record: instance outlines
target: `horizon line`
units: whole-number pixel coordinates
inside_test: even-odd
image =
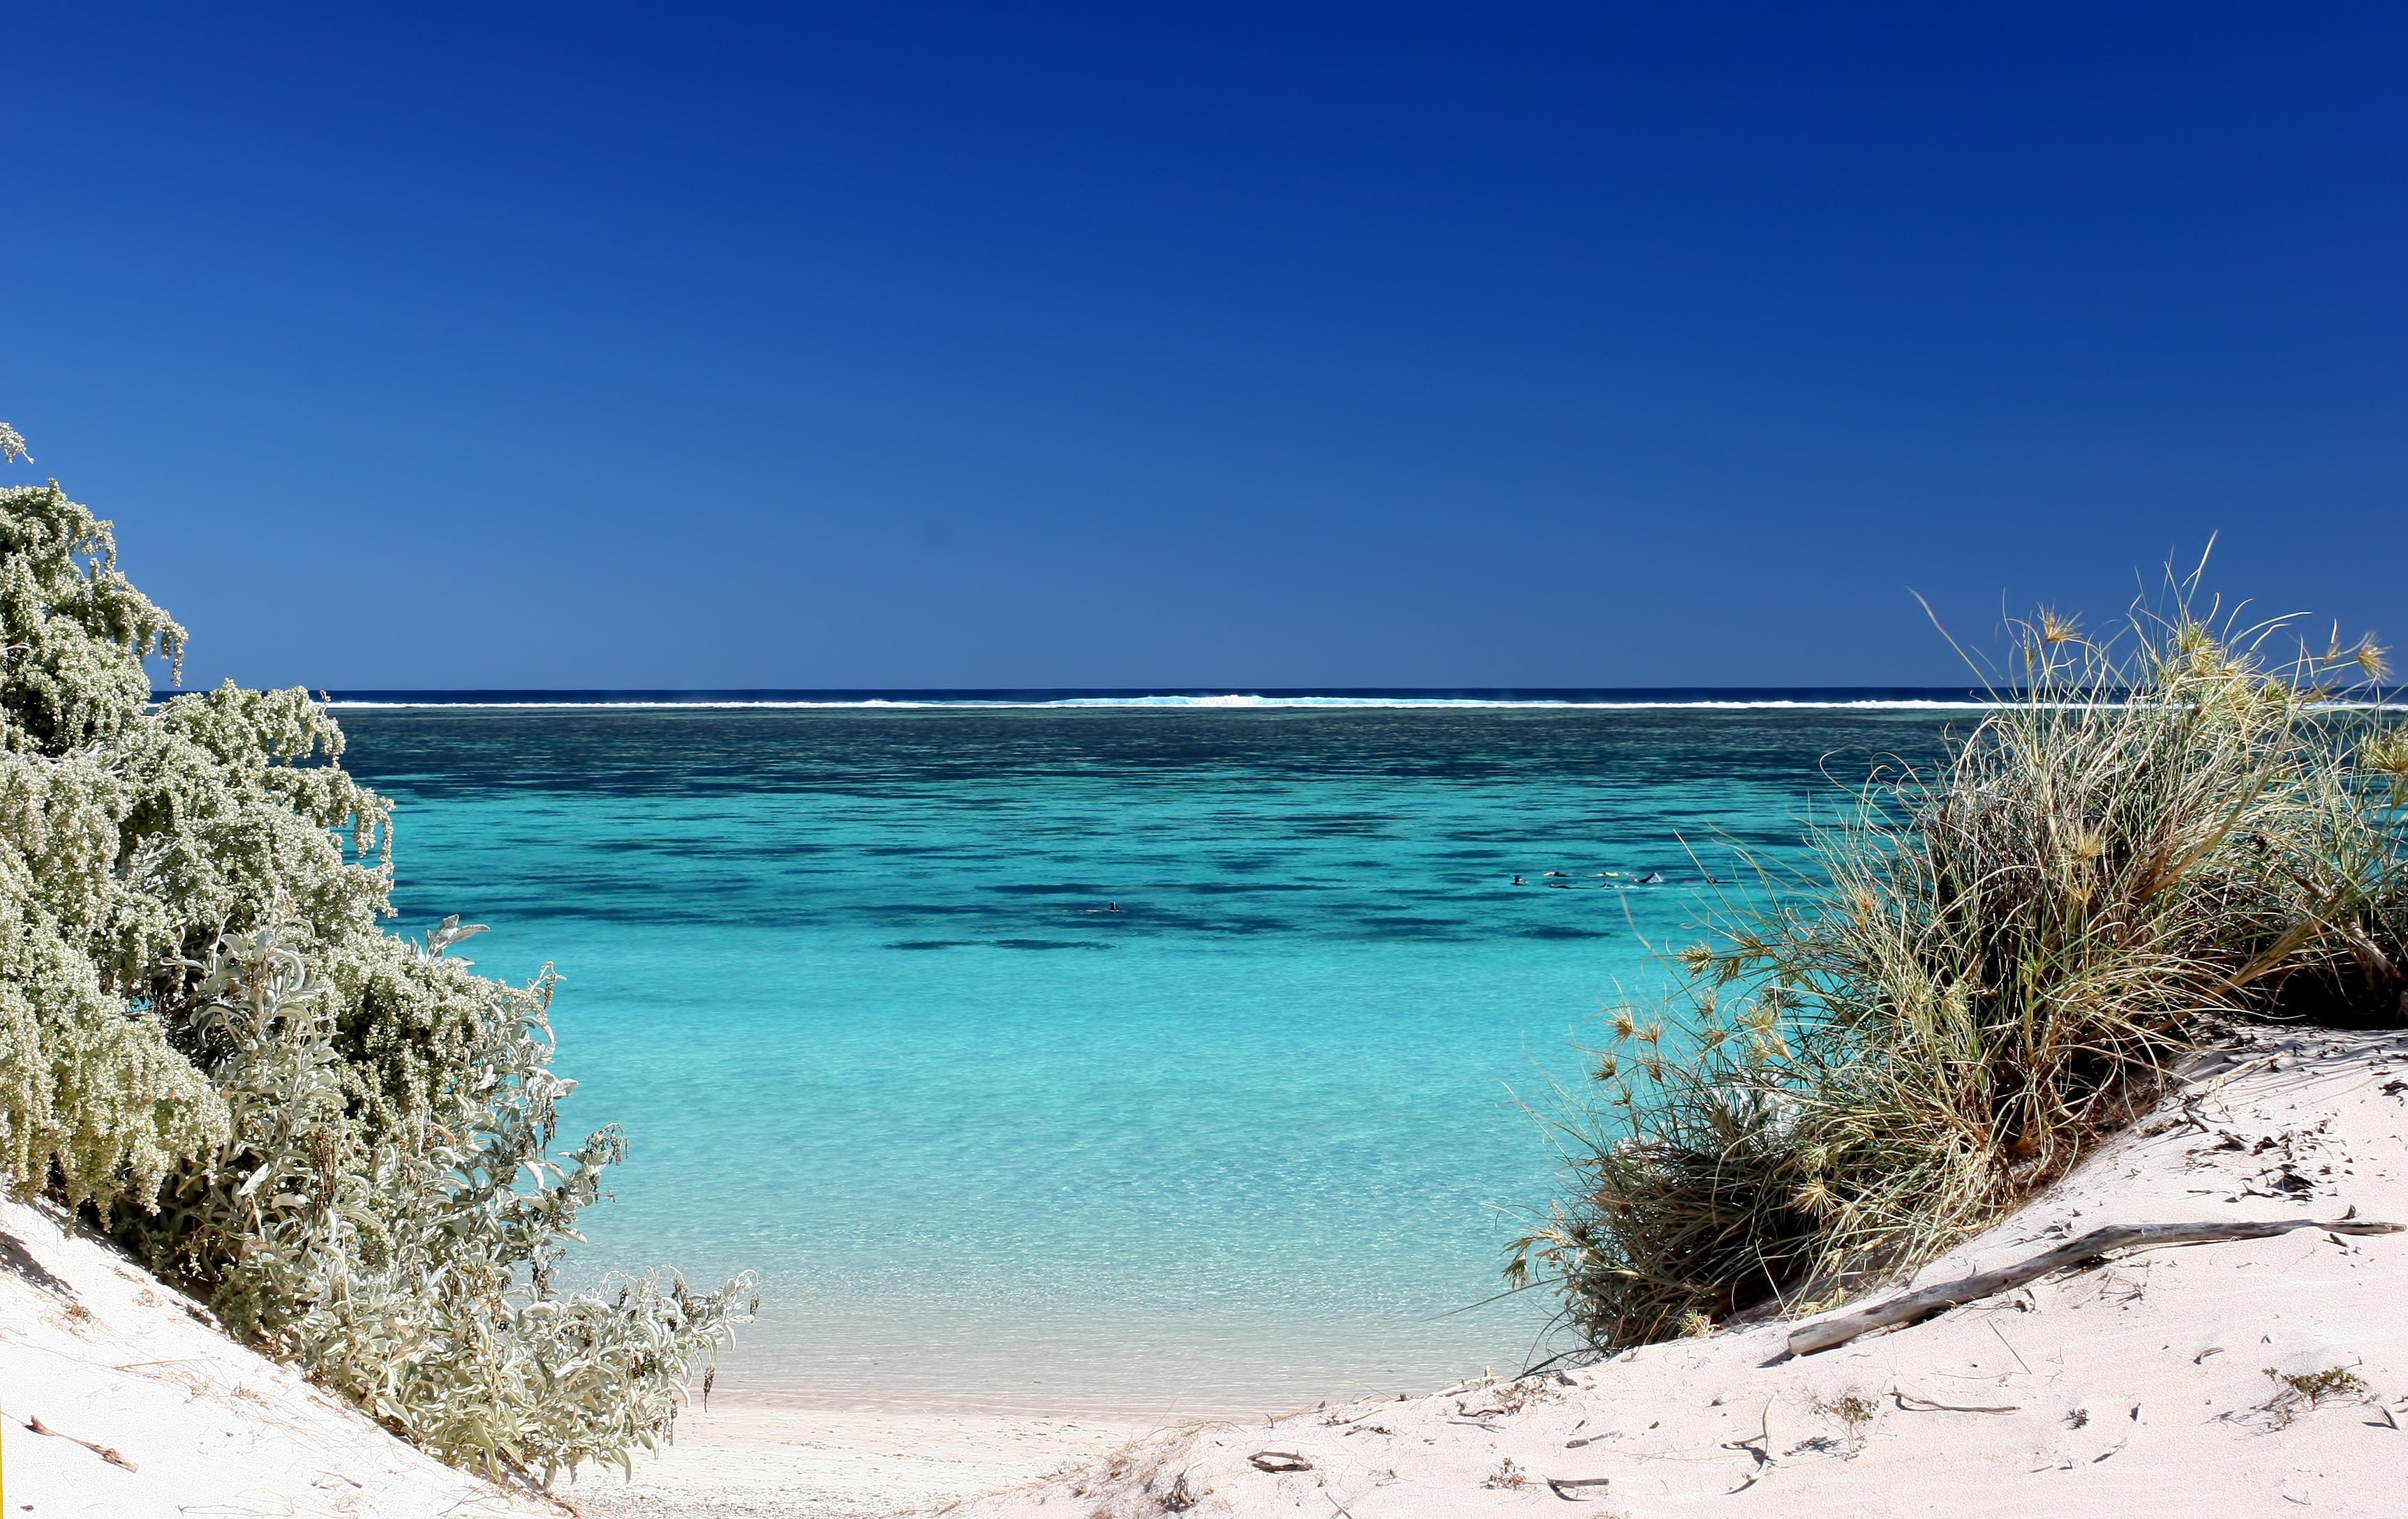
[[[2026,694],[2021,687],[1869,685],[1668,685],[1618,687],[1472,686],[1364,686],[657,688],[534,687],[321,689],[319,698],[331,708],[642,709],[710,708],[901,709],[977,709],[1159,710],[1466,709],[1615,708],[1939,709],[1982,709],[2018,700]],[[2371,685],[2335,693],[2326,706],[2380,705],[2386,694]],[[154,691],[162,701],[178,693]]]

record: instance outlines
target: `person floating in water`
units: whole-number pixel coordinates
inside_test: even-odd
[[[1512,879],[1511,884],[1517,886],[1526,885],[1526,883],[1523,876],[1519,874],[1515,874]]]

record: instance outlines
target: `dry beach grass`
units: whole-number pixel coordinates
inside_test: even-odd
[[[1759,867],[1755,894],[1727,893],[1708,917],[1705,939],[1678,955],[1689,977],[1674,1005],[1655,1014],[1621,1012],[1593,1095],[1568,1093],[1559,1127],[1579,1184],[1520,1244],[1512,1274],[1554,1286],[1585,1342],[1608,1352],[1742,1318],[1812,1311],[1873,1286],[1965,1237],[2056,1178],[2157,1096],[2168,1064],[2234,1019],[2306,1017],[2395,1025],[2401,990],[2401,747],[2385,713],[2334,709],[2327,681],[2380,672],[2380,652],[2364,644],[2271,661],[2283,623],[2246,627],[2195,609],[2196,579],[2175,582],[2164,611],[2137,609],[2122,640],[2094,643],[2051,614],[2021,625],[2020,684],[1930,771],[1876,774],[1848,821],[1813,836],[1813,866],[1789,880]]]

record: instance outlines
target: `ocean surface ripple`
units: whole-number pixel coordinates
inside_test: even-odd
[[[1494,1302],[1501,1248],[1554,1188],[1556,1158],[1541,1124],[1551,1081],[1576,1078],[1602,1006],[1660,983],[1649,948],[1676,948],[1734,844],[1792,859],[1800,816],[1838,817],[1849,781],[1886,755],[1924,760],[1967,712],[1864,706],[1538,705],[1190,704],[1177,722],[1131,706],[423,705],[347,708],[352,767],[398,800],[401,928],[458,911],[494,928],[473,945],[486,972],[522,978],[554,961],[567,978],[555,1009],[562,1070],[580,1081],[564,1127],[624,1122],[635,1154],[591,1225],[580,1270],[676,1262],[699,1280],[755,1268],[768,1300],[719,1381],[859,1406],[1142,1412],[1259,1411],[1360,1392],[1418,1390],[1529,1355],[1547,1329],[1543,1294]]]

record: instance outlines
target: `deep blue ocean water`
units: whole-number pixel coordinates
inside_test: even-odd
[[[1683,944],[1700,884],[1731,838],[1778,854],[1882,753],[1927,757],[1958,711],[1839,707],[346,707],[350,766],[399,802],[397,927],[413,933],[450,911],[494,926],[466,948],[486,972],[521,978],[557,963],[559,1068],[580,1082],[566,1127],[623,1122],[634,1144],[611,1204],[590,1211],[585,1269],[674,1262],[706,1282],[743,1267],[761,1273],[767,1305],[721,1371],[720,1383],[862,1405],[1142,1412],[1259,1411],[1367,1391],[1422,1391],[1486,1367],[1517,1368],[1541,1340],[1550,1306],[1540,1294],[1493,1303],[1503,1246],[1557,1186],[1557,1156],[1524,1102],[1546,1106],[1550,1078],[1577,1079],[1602,1007],[1661,982],[1648,950]]]

